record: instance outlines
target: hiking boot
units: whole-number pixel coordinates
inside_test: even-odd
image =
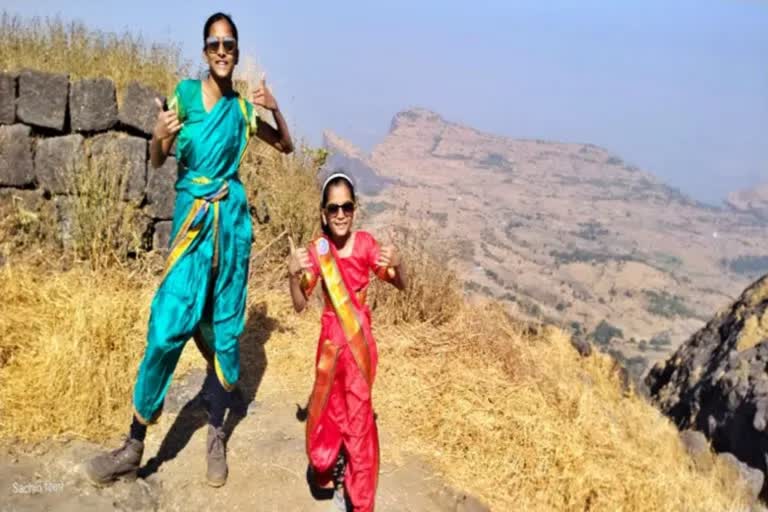
[[[207,444],[207,480],[208,484],[214,487],[219,487],[225,484],[228,474],[228,469],[226,459],[225,434],[222,427],[217,428],[209,425],[208,429]]]
[[[144,448],[143,442],[126,437],[122,446],[116,450],[98,455],[87,462],[84,467],[86,476],[94,485],[101,486],[109,484],[118,479],[135,480],[137,476],[137,472],[140,466]]]

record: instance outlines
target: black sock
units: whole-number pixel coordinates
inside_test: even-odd
[[[333,473],[334,485],[337,490],[343,488],[344,482],[344,477],[346,465],[346,457],[342,447],[339,452],[337,456],[336,462],[333,468]]]
[[[215,378],[211,384],[210,394],[209,417],[209,424],[216,428],[222,427],[227,408],[229,407],[232,393],[225,390],[218,378]]]
[[[130,438],[143,442],[145,438],[147,429],[147,425],[142,424],[134,414],[130,429]]]

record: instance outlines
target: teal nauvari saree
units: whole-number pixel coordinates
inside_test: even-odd
[[[245,191],[238,177],[238,168],[251,134],[255,133],[257,118],[252,105],[234,93],[222,97],[208,113],[205,109],[202,96],[202,83],[198,80],[186,80],[179,83],[169,104],[184,124],[177,138],[177,158],[179,165],[170,252],[161,284],[152,302],[146,351],[140,366],[134,390],[134,410],[140,420],[149,422],[158,416],[179,357],[186,342],[194,335],[202,353],[214,367],[221,383],[229,391],[239,378],[239,355],[238,338],[243,332],[251,236],[251,224]]]

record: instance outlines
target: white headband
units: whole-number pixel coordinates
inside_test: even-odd
[[[321,194],[324,196],[326,188],[330,182],[337,178],[341,178],[348,182],[351,188],[354,189],[354,184],[351,178],[345,173],[338,172],[329,176],[324,182],[322,187]]]

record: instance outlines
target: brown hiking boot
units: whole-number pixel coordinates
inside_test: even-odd
[[[208,484],[214,487],[219,487],[225,484],[228,474],[228,469],[226,459],[225,434],[223,428],[216,428],[209,424],[208,430],[207,443],[207,480]]]
[[[87,462],[84,467],[85,473],[89,480],[94,484],[98,486],[108,485],[118,479],[135,480],[139,469],[143,453],[144,447],[143,442],[126,437],[122,446],[116,450],[98,455]]]

